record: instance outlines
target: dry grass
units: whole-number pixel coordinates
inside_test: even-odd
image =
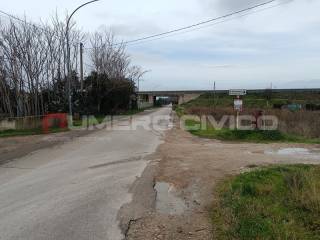
[[[266,110],[264,112],[265,115],[273,115],[278,117],[279,121],[279,129],[282,133],[298,135],[309,138],[320,138],[320,112],[315,112],[303,111],[293,112],[286,110],[281,110],[272,109]],[[219,120],[225,115],[235,115],[234,109],[230,108],[225,108],[221,107],[217,108],[209,107],[201,107],[190,107],[185,109],[185,113],[199,116],[208,115],[214,116],[215,119]],[[245,115],[249,114],[249,115],[253,114],[259,110],[257,109],[248,109],[241,113],[241,114]]]
[[[266,114],[270,115],[274,115],[278,117],[280,122],[279,125],[279,130],[284,133],[295,134],[311,138],[320,138],[320,112],[314,112],[304,111],[292,112],[285,110],[266,110]]]

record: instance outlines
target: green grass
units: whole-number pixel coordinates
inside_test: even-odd
[[[36,135],[44,134],[43,130],[41,129],[27,129],[23,130],[6,130],[0,131],[0,138],[9,137],[19,136]],[[49,133],[55,133],[68,131],[68,129],[53,128],[49,130]]]
[[[218,198],[214,205],[212,213],[212,218],[215,235],[215,239],[220,240],[232,239],[243,240],[257,239],[262,240],[277,239],[281,240],[285,239],[314,240],[320,239],[320,167],[307,165],[295,165],[293,166],[282,166],[265,168],[242,174],[226,181],[218,187],[217,194]]]
[[[200,122],[192,120],[187,120],[185,123],[188,131],[193,134],[197,136],[205,138],[209,138],[227,141],[240,141],[260,143],[283,142],[301,143],[320,144],[320,139],[311,139],[300,136],[290,135],[282,133],[278,130],[272,131],[261,131],[263,130],[248,131],[225,129],[217,130],[209,126],[204,129],[191,129],[194,127],[200,126]]]
[[[179,117],[183,116],[185,114],[184,111],[185,110],[184,107],[177,105],[176,104],[173,108],[174,112],[175,111]]]

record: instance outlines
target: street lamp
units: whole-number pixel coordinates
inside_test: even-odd
[[[70,30],[69,27],[71,19],[76,12],[83,7],[90,4],[101,0],[92,0],[81,5],[72,12],[67,21],[66,30],[67,49],[67,60],[68,78],[68,90],[69,112],[69,116],[72,120],[73,111],[72,113],[72,102],[71,83],[71,77],[72,79],[71,72],[71,61],[70,57],[71,57],[70,49],[69,30]]]

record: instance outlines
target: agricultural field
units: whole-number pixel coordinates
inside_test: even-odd
[[[276,92],[266,91],[261,93],[249,93],[243,97],[244,107],[248,109],[278,109],[287,105],[295,104],[300,105],[304,108],[312,107],[316,110],[320,110],[320,92],[302,92],[282,93]],[[205,94],[201,96],[197,99],[183,105],[187,108],[194,107],[233,107],[234,96],[230,96],[224,93],[219,93],[215,94]]]
[[[190,132],[198,136],[208,138],[213,138],[221,140],[236,141],[265,142],[289,142],[312,143],[320,143],[320,110],[317,110],[320,105],[320,92],[300,93],[267,93],[256,94],[250,93],[243,97],[244,107],[240,115],[255,115],[260,112],[264,115],[268,115],[275,116],[279,121],[278,128],[273,131],[238,131],[234,129],[229,129],[226,124],[222,130],[216,129],[207,121],[205,126],[201,125],[201,129],[194,129],[193,126],[200,124],[200,121],[188,120],[185,124],[191,128]],[[234,97],[219,93],[215,95],[211,94],[206,94],[188,103],[176,107],[176,111],[179,116],[187,115],[206,116],[213,116],[218,122],[224,115],[233,116],[237,115],[233,108],[233,103]]]

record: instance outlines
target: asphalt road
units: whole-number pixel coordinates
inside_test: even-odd
[[[132,197],[129,193],[129,188],[142,173],[148,162],[148,156],[153,153],[162,141],[164,129],[168,122],[155,119],[156,129],[143,129],[139,127],[135,130],[100,130],[84,137],[77,138],[60,146],[43,149],[0,166],[0,240],[7,240],[118,240],[124,237],[119,227],[117,215],[121,206],[130,202]],[[158,110],[134,117],[133,122],[134,126],[145,124],[150,127],[148,117],[164,116],[168,117],[172,108],[162,108]],[[128,121],[122,121],[114,125],[119,126],[126,126]]]

